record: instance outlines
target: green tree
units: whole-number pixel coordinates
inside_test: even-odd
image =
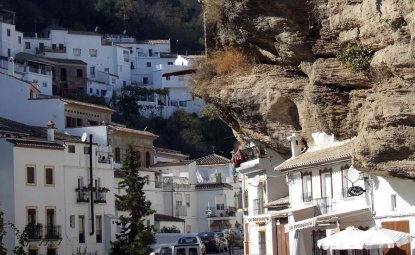
[[[152,227],[149,227],[144,224],[144,217],[152,214],[155,212],[151,208],[151,202],[146,199],[143,187],[146,181],[145,177],[141,177],[139,173],[139,163],[136,158],[132,145],[128,145],[125,156],[123,160],[123,165],[121,170],[124,176],[123,180],[120,184],[125,187],[126,193],[125,195],[115,195],[116,197],[115,205],[117,210],[128,212],[128,216],[121,216],[117,224],[121,227],[120,233],[116,235],[116,241],[112,243],[111,254],[116,255],[126,254],[133,255],[142,255],[149,254],[151,250],[148,245],[155,243],[154,231]]]

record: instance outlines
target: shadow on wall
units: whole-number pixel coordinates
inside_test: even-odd
[[[395,177],[382,177],[387,182],[396,193],[396,194],[404,200],[411,206],[415,206],[414,186],[415,182],[413,180],[409,180]],[[379,183],[380,185],[379,177],[375,176],[373,177],[375,189],[379,189]]]

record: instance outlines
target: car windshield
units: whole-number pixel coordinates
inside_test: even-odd
[[[178,240],[178,244],[190,244],[197,243],[197,238],[195,237],[183,237]]]
[[[220,232],[215,233],[220,237],[224,237],[224,233]]]
[[[214,233],[210,232],[201,232],[203,233],[199,233],[198,236],[202,238],[210,237],[214,237]]]

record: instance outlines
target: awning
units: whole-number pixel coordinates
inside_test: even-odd
[[[328,213],[323,215],[321,215],[300,221],[285,225],[285,232],[293,231],[296,230],[300,230],[314,227],[319,223],[330,221],[336,221],[344,217],[349,217],[366,213],[370,212],[369,208],[361,208],[363,209],[358,209],[346,211],[341,211]]]
[[[47,247],[48,250],[56,250],[58,248],[57,244],[56,244],[52,242],[53,243],[49,243]]]
[[[297,208],[290,208],[282,210],[277,211],[273,211],[271,215],[271,218],[278,218],[287,217],[290,213],[294,214],[297,212],[298,212],[310,209],[314,209],[315,205],[308,205],[310,206],[306,206]]]
[[[230,225],[229,220],[210,220],[212,221],[210,225],[212,227],[223,227],[225,226],[229,228],[230,226],[231,228],[231,223]],[[223,222],[223,226],[222,224]]]
[[[249,216],[245,216],[245,219],[248,221],[246,222],[263,223],[267,223],[271,221],[271,215],[269,214],[263,214],[261,215]]]

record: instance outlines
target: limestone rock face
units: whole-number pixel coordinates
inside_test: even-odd
[[[356,137],[356,145],[353,152],[354,164],[363,170],[380,175],[390,175],[407,178],[415,178],[415,0],[408,0],[227,0],[223,7],[223,17],[214,27],[214,32],[208,35],[211,48],[219,48],[231,44],[241,46],[260,62],[247,74],[216,77],[206,86],[193,88],[196,94],[202,95],[219,109],[223,119],[233,128],[240,141],[259,141],[285,155],[290,154],[287,136],[296,131],[301,132],[308,143],[312,142],[311,133],[324,131],[333,134],[340,140]],[[340,52],[351,43],[360,44],[374,53],[367,73],[353,73],[340,60]]]

